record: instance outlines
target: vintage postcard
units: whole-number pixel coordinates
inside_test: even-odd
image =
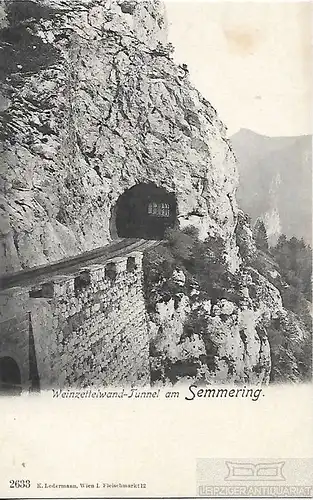
[[[295,498],[313,498],[312,297],[312,2],[267,1],[133,0],[0,0],[0,459],[0,498]]]

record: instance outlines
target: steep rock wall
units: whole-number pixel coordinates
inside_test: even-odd
[[[235,383],[268,384],[270,380],[271,368],[270,344],[266,334],[266,328],[270,323],[272,317],[276,317],[282,310],[281,300],[275,287],[270,287],[260,275],[254,277],[259,279],[258,287],[259,293],[258,300],[251,299],[247,282],[250,282],[250,287],[253,282],[250,273],[242,276],[244,284],[237,303],[223,298],[216,301],[196,297],[183,289],[175,308],[174,298],[167,303],[162,302],[158,304],[156,313],[151,316],[150,328],[152,349],[151,364],[151,373],[152,381],[158,383],[175,383],[179,381],[197,380],[208,383]]]
[[[308,322],[308,314],[297,315],[284,307],[284,301],[279,290],[287,286],[269,254],[261,254],[253,239],[248,217],[239,210],[236,231],[236,240],[240,251],[241,263],[236,273],[229,273],[219,243],[214,240],[202,243],[198,241],[194,231],[183,232],[173,231],[167,242],[147,252],[144,261],[144,288],[149,321],[151,377],[152,384],[164,384],[198,380],[204,383],[236,383],[267,384],[271,382],[296,382],[308,380],[311,373],[312,332]]]
[[[234,193],[237,182],[235,161],[227,139],[225,129],[211,105],[190,85],[187,70],[174,64],[171,57],[172,47],[167,42],[166,24],[159,1],[147,2],[91,0],[69,1],[56,0],[30,1],[2,3],[1,38],[4,58],[0,68],[1,144],[1,232],[0,255],[2,271],[10,271],[54,261],[108,243],[114,235],[114,208],[120,195],[135,184],[153,182],[176,195],[178,220],[181,227],[191,224],[199,227],[201,236],[218,235],[225,241],[225,255],[234,269],[237,265],[234,233],[237,209]]]
[[[144,260],[145,294],[149,319],[151,370],[151,382],[164,384],[195,380],[207,383],[238,383],[269,384],[271,372],[271,357],[269,340],[265,330],[283,309],[279,291],[254,269],[242,264],[235,274],[229,272],[221,248],[222,242],[217,243],[213,241],[201,243],[193,231],[190,235],[174,231],[168,242],[147,252]],[[241,232],[241,240],[246,242],[247,252],[254,254],[255,244],[245,226]]]

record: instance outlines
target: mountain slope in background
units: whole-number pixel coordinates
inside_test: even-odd
[[[246,129],[242,129],[230,138],[239,163],[240,184],[237,193],[237,200],[242,209],[250,215],[254,221],[258,217],[262,217],[265,223],[270,243],[275,244],[279,234],[283,233],[290,237],[295,236],[299,238],[303,237],[306,242],[311,244],[312,232],[312,136],[308,135],[296,137],[269,137],[258,134]]]

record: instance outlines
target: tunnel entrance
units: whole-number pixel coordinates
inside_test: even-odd
[[[125,237],[151,239],[164,239],[164,234],[166,229],[174,226],[176,219],[176,200],[174,195],[168,192],[163,188],[158,187],[153,184],[138,184],[123,193],[118,200],[116,210],[116,229],[118,237]]]
[[[0,358],[0,391],[4,396],[4,394],[11,395],[20,395],[22,391],[21,378],[20,370],[17,364],[13,358],[7,356]]]

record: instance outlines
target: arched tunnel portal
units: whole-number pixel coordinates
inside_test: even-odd
[[[158,187],[153,184],[137,184],[123,193],[118,200],[115,209],[115,231],[117,237],[152,239],[163,239],[166,229],[175,226],[177,215],[177,205],[175,195],[167,192],[164,188]]]
[[[20,370],[15,360],[9,356],[0,357],[0,393],[3,393],[11,395],[20,395],[22,391],[21,376]]]

